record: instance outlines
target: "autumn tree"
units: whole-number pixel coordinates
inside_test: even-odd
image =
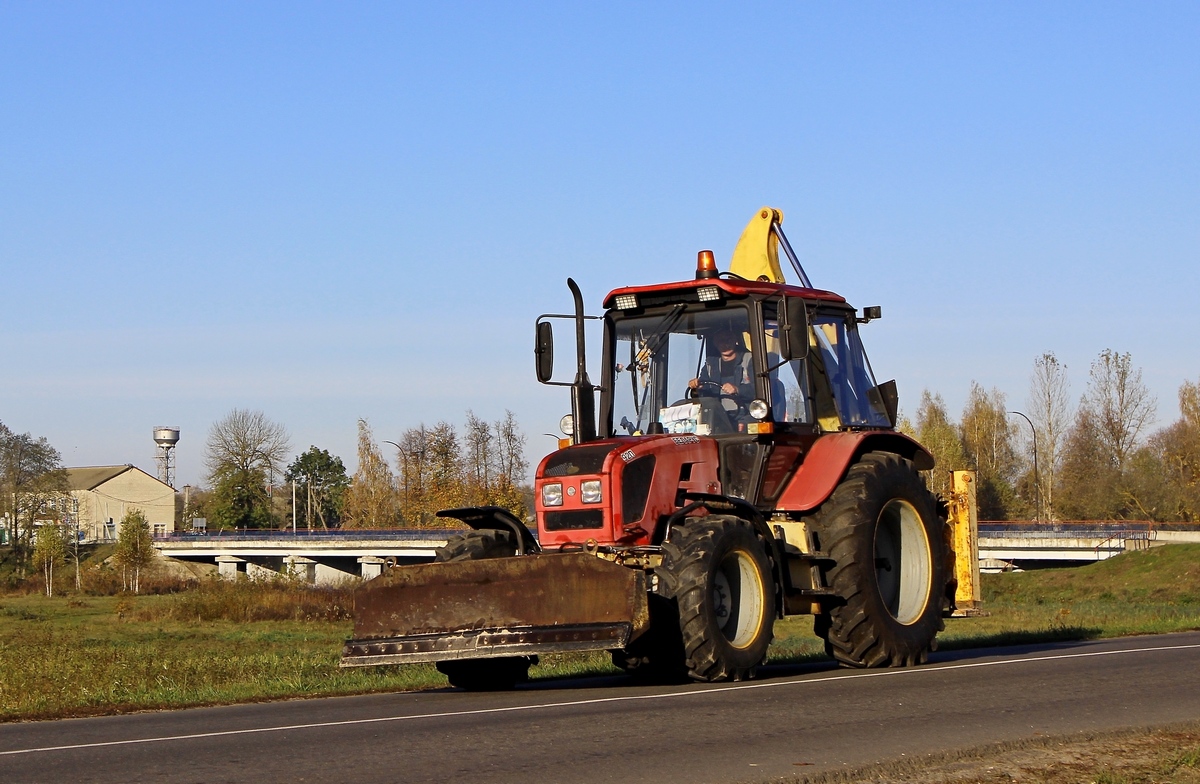
[[[68,490],[66,475],[59,452],[43,437],[35,438],[28,433],[16,434],[0,422],[0,517],[7,521],[12,548],[22,571],[33,544],[36,520],[47,515],[51,502],[64,497]]]
[[[464,476],[461,449],[456,428],[448,422],[440,421],[429,432],[429,466],[430,500],[435,511],[441,509],[455,508],[463,505],[465,498]]]
[[[154,555],[153,540],[148,521],[144,513],[137,509],[129,509],[122,519],[116,547],[115,559],[122,569],[122,578],[123,588],[131,588],[136,595],[140,590],[140,576],[142,569],[150,563]]]
[[[1184,381],[1178,393],[1181,416],[1177,421],[1150,436],[1143,447],[1134,452],[1122,487],[1124,500],[1131,514],[1145,519],[1195,522],[1200,519],[1200,384]]]
[[[951,471],[968,468],[965,451],[957,426],[950,418],[942,396],[924,389],[919,405],[913,434],[921,444],[933,454],[936,464],[934,469],[927,473],[926,479],[931,491],[948,499],[951,488]]]
[[[394,528],[400,524],[399,492],[394,474],[375,442],[367,420],[359,419],[358,424],[358,467],[346,491],[343,509],[343,528]]]
[[[1069,411],[1069,380],[1066,373],[1067,369],[1052,352],[1047,352],[1035,359],[1028,398],[1026,402],[1029,415],[1034,425],[1035,441],[1033,445],[1038,455],[1038,480],[1044,516],[1049,520],[1056,519],[1054,494],[1067,430],[1070,426]]]
[[[38,527],[34,538],[33,557],[34,566],[43,573],[46,596],[53,597],[53,581],[54,567],[63,561],[66,553],[66,549],[63,539],[63,533],[58,526],[51,524],[44,524]]]
[[[206,511],[210,520],[221,527],[269,527],[274,521],[269,490],[283,467],[291,447],[286,428],[268,419],[262,412],[235,409],[210,428],[205,449],[205,463],[212,488]]]
[[[407,525],[420,527],[429,521],[436,510],[433,506],[432,491],[430,449],[430,433],[422,423],[418,427],[405,430],[400,439],[398,451],[400,499],[403,519]]]
[[[302,485],[304,489],[303,503],[307,527],[312,528],[312,518],[314,511],[322,528],[339,526],[346,492],[350,482],[342,460],[326,451],[312,446],[298,457],[286,468],[284,479]]]
[[[1020,466],[1014,443],[1017,425],[1011,422],[1007,413],[1005,395],[995,388],[987,392],[977,383],[973,382],[960,424],[961,438],[969,465],[977,474],[977,499],[980,519],[1002,520],[1014,513],[1016,499],[1014,485]]]

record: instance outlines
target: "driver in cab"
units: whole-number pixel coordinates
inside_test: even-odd
[[[709,355],[701,369],[699,377],[688,381],[688,387],[700,395],[721,396],[722,407],[732,415],[755,398],[755,388],[752,356],[735,334],[728,330],[719,330],[710,337],[717,352]]]

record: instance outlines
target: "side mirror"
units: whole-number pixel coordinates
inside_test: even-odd
[[[795,298],[784,298],[779,312],[780,320],[781,353],[784,360],[802,359],[806,357],[809,349],[807,310],[804,300]]]
[[[859,323],[866,324],[873,320],[880,319],[881,317],[881,306],[869,306],[863,308],[863,315],[855,320]]]
[[[536,336],[535,351],[536,373],[538,381],[542,383],[549,383],[553,375],[554,355],[554,345],[552,324],[547,321],[539,321],[536,325]]]

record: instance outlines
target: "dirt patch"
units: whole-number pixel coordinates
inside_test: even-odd
[[[1028,782],[1032,784],[1140,784],[1144,783],[1200,784],[1200,722],[1159,728],[1039,738],[880,764],[857,769],[795,777],[796,784],[904,784],[1007,784],[1011,782]]]

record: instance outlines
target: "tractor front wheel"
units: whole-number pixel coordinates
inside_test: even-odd
[[[756,668],[764,661],[772,636],[776,609],[774,581],[765,543],[750,522],[729,516],[710,515],[691,519],[673,532],[669,542],[663,544],[662,593],[677,603],[686,667],[691,678],[701,681],[738,680],[752,677]]]

